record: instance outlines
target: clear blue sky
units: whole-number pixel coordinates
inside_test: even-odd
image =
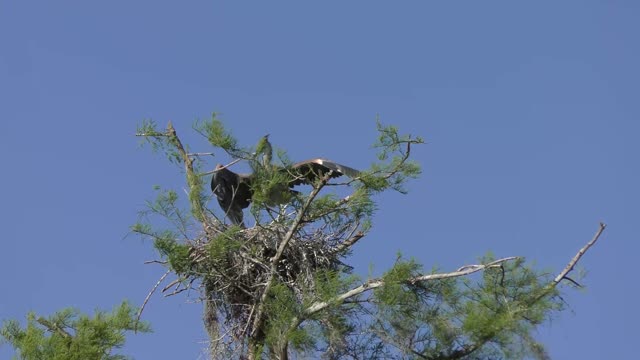
[[[193,121],[217,111],[241,142],[253,144],[265,133],[295,161],[318,155],[364,169],[374,160],[375,116],[429,142],[413,152],[425,171],[421,178],[409,184],[410,196],[392,193],[381,196],[373,231],[356,249],[353,262],[364,275],[372,262],[379,273],[395,260],[396,250],[415,257],[429,268],[436,264],[450,271],[491,250],[498,256],[521,255],[557,273],[604,221],[609,225],[600,243],[583,258],[586,291],[568,291],[569,310],[538,331],[554,359],[631,358],[636,355],[639,286],[635,270],[639,251],[640,185],[640,70],[640,4],[631,1],[495,2],[375,1],[271,2],[157,1],[1,1],[0,6],[0,148],[3,160],[0,181],[0,271],[3,275],[0,319],[22,318],[30,309],[44,315],[70,305],[85,311],[112,307],[126,297],[138,305],[162,273],[161,267],[141,264],[154,257],[152,245],[126,233],[152,192],[152,185],[183,188],[179,173],[161,157],[139,147],[134,128],[145,117],[165,125],[170,118],[180,133],[200,151],[211,150],[189,130]],[[197,359],[206,337],[200,321],[201,306],[184,297],[163,298],[155,296],[143,316],[152,323],[155,333],[130,337],[124,352],[138,359]],[[8,358],[9,347],[1,346],[0,358]]]

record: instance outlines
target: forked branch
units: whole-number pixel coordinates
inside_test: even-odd
[[[466,276],[479,271],[494,267],[500,267],[502,263],[518,259],[518,257],[507,257],[485,264],[480,264],[464,266],[453,272],[422,275],[405,280],[405,283],[410,284],[427,281]],[[383,286],[386,282],[382,279],[378,278],[367,281],[363,284],[333,298],[332,300],[317,302],[309,306],[303,311],[303,315],[307,317],[328,307],[333,304],[338,304],[343,302],[348,299],[379,287]],[[550,284],[550,288],[554,288],[561,280],[566,278],[568,274],[575,266],[588,249],[595,244],[606,227],[605,223],[600,223],[600,227],[592,239],[582,248],[578,252],[568,264],[563,271],[558,274]],[[298,325],[301,319],[297,320]]]

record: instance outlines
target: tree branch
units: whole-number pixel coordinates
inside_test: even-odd
[[[576,285],[580,287],[582,286],[567,276],[572,270],[587,250],[595,244],[606,227],[606,224],[600,223],[599,228],[593,238],[584,246],[583,246],[567,265],[549,284],[546,291],[543,291],[539,296],[534,299],[532,303],[536,303],[537,302],[549,294],[551,290],[555,288],[563,279],[567,279]],[[459,359],[472,353],[484,345],[484,344],[491,339],[489,338],[470,344],[465,345],[449,354],[442,354],[433,359],[441,360],[450,359]]]
[[[264,290],[263,290],[252,326],[251,335],[253,336],[263,323],[263,315],[266,304],[266,299],[276,273],[277,273],[277,266],[284,250],[300,225],[305,214],[314,199],[322,188],[327,182],[332,172],[328,172],[321,180],[318,186],[314,186],[314,189],[306,200],[284,238],[278,248],[275,255],[271,260],[271,266]]]
[[[560,272],[552,282],[552,286],[554,287],[564,279],[574,268],[580,259],[586,252],[586,251],[596,243],[600,236],[606,228],[606,224],[602,223],[599,224],[599,228],[593,238],[585,246],[581,248],[578,252],[567,265],[562,272]]]
[[[136,321],[134,327],[134,332],[137,332],[139,322],[144,309],[150,298],[155,291],[165,278],[170,274],[171,270],[167,270],[161,277],[147,295],[136,317]]]
[[[334,254],[339,253],[351,247],[363,237],[366,235],[361,231],[359,232],[343,242],[334,247],[331,251]]]
[[[243,160],[242,158],[239,158],[232,161],[228,164],[223,166],[220,168],[212,170],[207,172],[201,173],[198,175],[203,176],[204,176],[212,174],[223,169],[225,169]]]
[[[50,332],[55,332],[57,333],[64,338],[71,339],[73,336],[62,327],[64,326],[60,326],[57,322],[53,322],[41,317],[35,320],[40,324],[47,328]]]
[[[383,279],[378,278],[367,281],[363,284],[333,298],[332,300],[317,302],[309,306],[303,311],[303,315],[307,317],[326,308],[332,304],[340,303],[345,300],[371,290],[377,288],[382,287],[385,283]],[[422,275],[406,280],[405,283],[410,284],[414,284],[418,282],[429,281],[456,277],[465,276],[489,268],[500,266],[501,263],[517,259],[519,257],[508,257],[499,259],[487,264],[473,265],[466,266],[456,271],[447,273],[441,273]]]

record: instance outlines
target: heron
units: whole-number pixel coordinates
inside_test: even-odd
[[[243,210],[250,205],[254,192],[252,185],[255,174],[238,174],[218,163],[212,177],[211,188],[221,208],[232,223],[244,227],[243,216]],[[287,167],[273,167],[274,171],[279,171],[287,177],[288,190],[295,193],[293,187],[303,184],[312,184],[328,174],[330,178],[336,178],[344,175],[351,178],[359,177],[360,171],[324,158],[316,158],[299,162]],[[279,205],[288,202],[291,196],[283,196],[283,191],[273,191],[268,194],[267,205]],[[263,138],[268,144],[268,153],[263,153],[264,161],[270,161],[271,146],[268,142],[268,135]]]

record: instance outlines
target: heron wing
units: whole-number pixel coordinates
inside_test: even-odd
[[[330,160],[319,158],[315,158],[299,162],[291,166],[288,170],[294,177],[289,183],[292,186],[303,184],[310,184],[326,175],[326,174],[330,172],[330,178],[336,178],[344,175],[355,179],[360,173],[359,171],[350,167],[335,162]]]

